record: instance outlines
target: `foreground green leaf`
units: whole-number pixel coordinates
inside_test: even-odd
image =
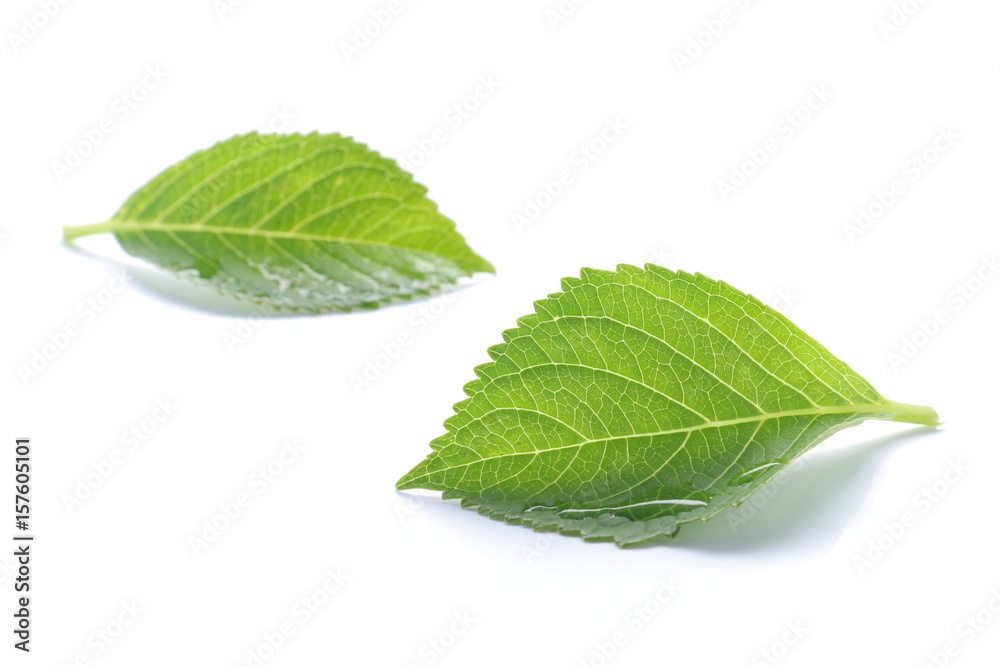
[[[493,272],[493,267],[469,248],[451,220],[439,213],[435,204],[426,197],[426,189],[392,161],[341,135],[261,135],[254,133],[231,138],[171,166],[133,194],[111,220],[101,224],[65,228],[65,239],[111,231],[126,252],[214,287],[224,293],[289,310],[324,311],[371,307],[396,299],[423,295],[476,272]]]
[[[581,279],[565,278],[562,291],[535,303],[535,314],[518,319],[518,327],[504,332],[504,343],[488,349],[493,361],[475,368],[478,378],[464,387],[469,398],[455,405],[456,414],[445,422],[447,433],[431,442],[431,454],[397,483],[399,489],[428,488],[492,516],[591,539],[613,540],[622,546],[676,533],[681,523],[707,519],[747,498],[798,456],[837,431],[873,418],[934,426],[938,422],[934,409],[894,403],[882,397],[870,384],[779,313],[725,283],[649,265],[644,269],[623,265],[614,272],[583,269]]]

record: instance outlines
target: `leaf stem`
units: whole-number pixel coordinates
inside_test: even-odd
[[[892,409],[891,414],[884,420],[931,426],[936,426],[940,424],[939,418],[935,410],[931,407],[919,406],[897,403],[890,403],[889,405]]]
[[[64,237],[64,241],[68,243],[80,237],[108,232],[113,230],[115,226],[115,222],[111,221],[101,223],[77,226],[63,226]]]

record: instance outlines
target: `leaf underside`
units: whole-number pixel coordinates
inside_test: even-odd
[[[427,488],[490,516],[594,540],[612,540],[623,546],[677,533],[680,524],[707,519],[747,498],[799,455],[837,431],[874,418],[933,425],[937,418],[933,410],[894,403],[883,398],[871,385],[779,313],[722,282],[646,264],[645,269],[623,265],[613,272],[584,269],[580,278],[565,278],[562,291],[535,303],[535,313],[522,318],[488,353],[493,361],[475,368],[478,379],[464,386],[469,398],[455,405],[455,414],[444,423],[448,432],[431,442],[432,453],[398,482],[398,489]]]
[[[475,272],[493,272],[493,267],[469,248],[451,220],[439,213],[436,204],[426,197],[426,189],[392,161],[341,135],[262,135],[254,133],[232,137],[171,166],[131,196],[107,225],[126,252],[210,285],[227,294],[286,310],[320,312],[372,307],[394,300],[426,295]]]

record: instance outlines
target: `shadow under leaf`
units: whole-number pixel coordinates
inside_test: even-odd
[[[924,437],[937,431],[932,427],[919,427],[844,448],[816,454],[803,461],[797,469],[761,488],[739,506],[730,508],[707,522],[685,524],[671,543],[674,547],[706,551],[723,552],[779,549],[786,550],[827,550],[836,542],[866,498],[876,472],[896,447],[917,437]]]

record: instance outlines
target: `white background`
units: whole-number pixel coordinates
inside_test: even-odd
[[[294,632],[265,665],[765,665],[771,649],[783,665],[923,665],[955,641],[948,665],[993,665],[1000,650],[1000,613],[996,531],[998,281],[986,264],[1000,247],[996,190],[1000,4],[983,0],[905,4],[915,13],[889,32],[892,2],[587,2],[554,27],[545,13],[558,3],[410,1],[349,61],[343,48],[387,2],[246,1],[223,12],[211,1],[66,3],[44,21],[32,0],[6,0],[2,17],[3,160],[1,166],[2,456],[11,458],[14,437],[33,437],[34,651],[28,657],[12,649],[12,558],[2,548],[2,665],[251,665],[266,636],[289,622]],[[935,406],[947,424],[933,433],[897,424],[868,424],[833,437],[774,493],[704,525],[685,527],[672,545],[630,550],[504,525],[435,498],[394,492],[394,482],[421,459],[499,334],[578,269],[649,261],[722,279],[775,305],[894,400]],[[269,126],[287,131],[340,131],[408,163],[475,250],[497,265],[497,276],[477,276],[451,303],[429,300],[365,313],[247,321],[248,310],[127,258],[109,237],[82,240],[78,251],[61,244],[61,225],[103,222],[132,191],[170,164],[229,135]],[[189,540],[242,492],[253,502],[197,556]],[[565,168],[573,182],[519,233],[512,220]],[[898,178],[906,190],[851,243],[845,228]],[[251,479],[290,438],[304,449],[259,495]],[[717,186],[770,139],[778,149],[724,201]],[[351,381],[400,334],[413,340],[359,392]],[[294,607],[339,569],[349,580],[306,620]],[[626,127],[583,172],[578,151],[615,118]],[[105,118],[113,130],[61,179],[56,168]],[[81,331],[25,380],[22,368],[70,323]],[[499,84],[459,125],[446,115],[490,76]],[[116,449],[122,463],[84,501],[67,502]],[[428,158],[409,157],[440,126],[446,139]],[[163,398],[180,406],[161,424],[148,420]],[[152,433],[132,452],[122,433],[145,426]],[[132,278],[121,293],[105,292],[122,266]],[[688,64],[677,61],[691,39],[707,44]],[[935,161],[915,179],[912,159],[928,150]],[[130,603],[142,609],[121,633],[115,622]],[[928,337],[919,328],[940,309],[946,320]],[[456,613],[475,620],[457,638],[450,635]],[[890,357],[915,338],[919,348],[902,364]],[[10,517],[11,474],[3,473],[4,517]],[[934,138],[950,127],[952,143],[935,155]],[[666,603],[655,596],[670,579],[680,590]],[[623,640],[609,660],[600,651],[618,632]],[[961,624],[983,608],[980,631]],[[87,299],[105,299],[101,312],[89,315]],[[786,113],[805,119],[790,133]],[[911,526],[889,531],[909,513]],[[97,632],[118,634],[109,647]]]

